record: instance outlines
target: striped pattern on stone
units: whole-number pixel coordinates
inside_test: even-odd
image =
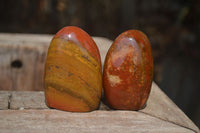
[[[85,112],[94,110],[98,108],[100,102],[102,90],[102,84],[101,63],[99,51],[95,43],[91,37],[85,32],[79,28],[74,26],[70,26],[62,29],[54,36],[49,47],[45,67],[45,74],[44,78],[45,82],[45,90],[46,102],[48,106],[54,108],[67,111],[76,112]]]

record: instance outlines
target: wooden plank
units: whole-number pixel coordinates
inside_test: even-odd
[[[3,90],[43,90],[43,80],[44,62],[46,57],[46,53],[52,36],[46,35],[35,35],[29,34],[31,35],[21,34],[0,34],[0,70],[1,68],[0,75],[1,75],[0,80],[0,89]],[[13,62],[17,62],[14,64],[21,63],[21,66],[13,66],[12,64]]]
[[[155,83],[153,83],[151,92],[145,108],[141,110],[139,110],[139,112],[144,113],[150,116],[152,116],[159,119],[173,123],[182,127],[186,127],[187,128],[193,130],[197,132],[199,131],[198,127],[175,105],[159,88]],[[10,108],[13,109],[46,109],[48,108],[45,103],[44,94],[43,92],[19,91],[21,92],[14,91],[12,94],[10,102]],[[114,111],[108,107],[102,102],[101,103],[99,109],[99,110],[103,110]]]
[[[195,132],[199,132],[199,130],[197,126],[187,117],[183,111],[178,108],[176,104],[174,104],[166,94],[157,86],[155,82],[153,82],[151,92],[148,100],[147,102],[147,106],[143,109],[139,111],[142,112],[151,116],[153,116],[157,118],[159,118],[163,120],[170,121],[168,122],[174,123],[183,127],[185,127],[195,131]]]
[[[15,91],[11,93],[13,94],[12,95],[10,101],[10,109],[47,109],[48,107],[46,105],[45,101],[44,92],[38,91],[40,92],[34,91]]]
[[[9,99],[11,95],[10,92],[6,91],[0,91],[0,110],[4,110],[9,108]]]
[[[74,113],[55,110],[49,110],[43,109],[45,110],[0,110],[0,126],[1,132],[8,133],[14,132],[17,133],[28,133],[26,132],[32,133],[39,132],[41,133],[68,132],[78,133],[83,132],[92,132],[101,133],[103,132],[116,133],[143,132],[149,132],[156,133],[160,132],[167,133],[192,133],[193,131],[176,125],[145,114],[133,111],[95,111],[87,113]]]

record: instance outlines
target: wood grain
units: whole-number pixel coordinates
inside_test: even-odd
[[[10,92],[6,91],[0,91],[0,110],[4,110],[9,108],[9,101],[11,94]]]
[[[178,126],[195,132],[199,132],[199,130],[193,122],[175,105],[159,88],[155,83],[153,83],[152,88],[149,99],[145,108],[141,110],[137,111],[126,111],[129,112],[135,112],[139,115],[144,114],[160,120],[158,121],[164,121]],[[2,109],[7,111],[8,104],[10,104],[10,109],[13,110],[29,110],[31,109],[40,111],[39,114],[42,110],[47,109],[49,110],[56,111],[58,110],[50,109],[46,106],[44,96],[44,92],[40,91],[35,92],[31,91],[0,91],[1,93],[0,94],[6,94],[4,95],[0,95],[0,99],[3,99],[4,96],[10,94],[10,99],[7,100],[7,102],[10,101],[10,103],[7,103],[7,107],[6,105],[6,101],[4,102],[6,106]],[[117,117],[114,119],[122,119],[124,111],[119,111],[113,110],[111,109],[102,102],[101,103],[98,111],[107,111],[122,113]],[[113,119],[113,116],[109,116],[109,118],[104,118],[106,119]],[[88,113],[82,113],[85,114],[90,114]],[[3,112],[2,115],[4,115]],[[26,121],[26,119],[23,120]],[[0,114],[1,116],[1,111]]]
[[[198,127],[187,117],[183,111],[179,109],[177,105],[173,103],[167,95],[157,86],[155,82],[153,82],[151,91],[150,96],[147,102],[147,106],[144,109],[140,110],[139,111],[152,116],[159,118],[163,120],[168,121],[172,123],[174,123],[183,127],[189,128],[197,132],[199,131]]]
[[[38,132],[42,133],[67,132],[79,133],[82,132],[91,132],[101,133],[103,132],[116,133],[141,132],[149,132],[156,133],[160,132],[173,133],[192,133],[193,131],[176,125],[145,114],[132,111],[95,111],[88,113],[74,113],[55,110],[43,110],[1,110],[0,113],[5,115],[0,115],[0,126],[1,132],[7,133],[12,132],[19,133],[23,133],[27,132],[32,133]]]
[[[44,92],[40,91],[13,91],[11,95],[10,102],[10,109],[21,109],[19,110],[24,109],[46,109],[48,108],[45,102]]]
[[[48,46],[52,36],[46,35],[41,35],[9,34],[0,34],[0,70],[1,68],[0,75],[1,75],[0,80],[0,89],[3,90],[43,90],[43,79],[44,63]],[[23,64],[20,68],[16,67],[12,67],[11,65],[13,61],[19,61]]]

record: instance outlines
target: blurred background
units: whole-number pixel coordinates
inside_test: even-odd
[[[0,0],[0,32],[9,33],[55,34],[60,29],[65,26],[72,25],[79,26],[91,35],[94,36],[102,36],[113,40],[121,33],[129,29],[137,29],[146,33],[150,40],[152,48],[154,61],[154,80],[169,97],[193,120],[198,127],[200,127],[200,0],[127,0],[20,0],[16,1],[12,0]]]

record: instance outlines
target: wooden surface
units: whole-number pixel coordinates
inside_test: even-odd
[[[0,116],[0,128],[2,132],[6,133],[10,132],[21,133],[27,133],[27,132],[31,133],[42,132],[46,133],[46,132],[50,133],[61,132],[74,132],[72,133],[89,132],[101,133],[105,132],[116,133],[139,132],[150,132],[154,133],[158,132],[173,133],[171,132],[182,133],[192,133],[191,129],[187,129],[176,125],[156,118],[142,113],[126,111],[121,112],[119,111],[94,111],[90,113],[68,113],[60,111],[54,110],[34,110],[18,110],[13,112],[9,110],[0,112],[5,114]]]
[[[106,106],[105,104],[101,103],[99,110],[87,113],[74,113],[61,111],[53,109],[49,109],[46,105],[43,91],[31,91],[34,90],[43,90],[43,74],[45,55],[52,36],[50,35],[44,35],[0,34],[0,75],[1,73],[0,82],[0,107],[0,132],[8,133],[15,132],[66,132],[181,132],[199,132],[198,127],[174,104],[161,90],[154,82],[152,85],[152,89],[146,106],[144,109],[137,111],[123,111],[113,110]],[[94,37],[101,53],[102,62],[104,59],[108,49],[112,42],[112,41],[99,37]],[[17,59],[21,60],[23,64],[21,68],[12,67],[11,62]],[[13,91],[6,91],[11,90]]]
[[[9,34],[0,34],[0,76],[0,90],[41,90],[43,87],[43,77],[44,63],[46,56],[47,49],[52,36],[44,35],[29,35]],[[13,61],[19,61],[23,64],[20,68],[16,67],[12,67],[11,65]]]
[[[188,132],[186,133],[193,132],[200,132],[197,126],[174,104],[160,89],[155,83],[153,83],[151,92],[146,106],[144,109],[137,111],[125,111],[113,110],[108,107],[102,102],[98,110],[92,112],[86,113],[74,113],[61,111],[53,109],[49,109],[46,105],[43,91],[0,91],[0,106],[0,115],[0,131],[7,132],[61,132],[65,131],[78,132],[120,132],[147,132]]]

